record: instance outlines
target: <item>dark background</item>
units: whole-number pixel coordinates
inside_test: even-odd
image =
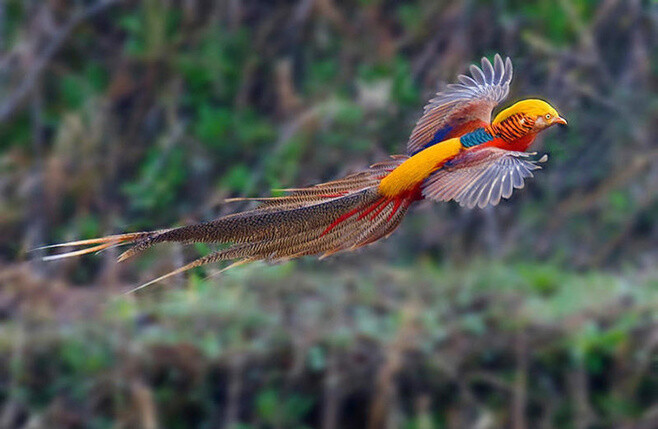
[[[658,191],[658,96],[658,10],[655,2],[634,0],[483,0],[402,2],[374,0],[220,1],[126,1],[6,0],[0,6],[0,427],[129,428],[478,428],[652,428],[658,426]],[[569,128],[545,131],[533,148],[549,154],[549,162],[526,186],[496,208],[468,210],[451,203],[419,205],[392,237],[356,253],[336,256],[320,262],[310,258],[275,266],[256,264],[208,278],[218,267],[209,267],[126,297],[120,293],[210,250],[209,246],[163,246],[132,262],[116,265],[117,251],[45,264],[30,250],[42,244],[196,222],[244,208],[223,198],[265,195],[273,188],[304,185],[334,178],[405,150],[406,140],[429,97],[482,57],[497,53],[513,58],[515,73],[508,104],[526,96],[547,99],[569,122]]]

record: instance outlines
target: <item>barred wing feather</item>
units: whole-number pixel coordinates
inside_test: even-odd
[[[437,93],[435,97],[425,106],[423,115],[414,128],[407,145],[407,154],[412,155],[430,146],[446,139],[459,136],[478,127],[488,125],[491,120],[491,115],[493,108],[507,97],[513,73],[512,63],[508,57],[504,61],[501,56],[496,53],[493,64],[486,58],[481,59],[481,68],[472,64],[470,68],[471,76],[463,75],[458,76],[459,83],[447,85],[445,90]]]
[[[423,195],[427,198],[440,201],[454,200],[462,206],[470,208],[477,206],[482,208],[490,204],[496,206],[502,198],[508,199],[515,189],[523,188],[525,179],[533,177],[532,171],[542,168],[538,164],[547,161],[546,154],[537,161],[529,158],[536,154],[523,152],[509,151],[497,148],[484,148],[476,150],[463,152],[455,158],[447,165],[433,173],[423,184]]]

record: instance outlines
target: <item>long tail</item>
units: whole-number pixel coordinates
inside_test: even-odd
[[[236,261],[225,269],[244,263],[260,260],[276,261],[316,254],[324,257],[340,251],[354,249],[371,243],[391,234],[399,225],[413,199],[409,197],[389,198],[382,196],[378,191],[379,181],[407,157],[394,157],[391,161],[375,164],[367,170],[333,181],[306,188],[286,189],[287,195],[281,197],[246,199],[232,199],[257,201],[261,204],[255,209],[225,216],[210,222],[163,230],[109,236],[96,239],[76,241],[47,247],[86,247],[71,252],[45,257],[51,259],[71,257],[99,251],[115,246],[130,244],[133,246],[119,256],[120,262],[138,254],[156,244],[164,242],[175,242],[188,243],[197,242],[230,244],[226,248],[207,255],[139,287],[135,290],[198,266],[221,261]]]

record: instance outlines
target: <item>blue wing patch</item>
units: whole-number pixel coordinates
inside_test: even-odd
[[[443,128],[438,130],[437,131],[434,135],[431,141],[430,141],[415,153],[417,153],[433,145],[441,142],[445,140],[448,134],[453,130],[453,126],[447,126]]]

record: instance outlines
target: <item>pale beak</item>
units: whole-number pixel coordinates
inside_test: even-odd
[[[567,120],[559,116],[558,116],[554,118],[553,123],[556,124],[567,125]]]

